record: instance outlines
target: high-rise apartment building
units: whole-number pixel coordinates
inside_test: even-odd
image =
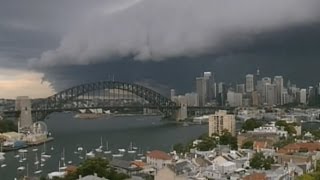
[[[307,104],[307,95],[306,91],[307,93],[306,89],[301,89],[300,92],[300,103],[305,104]]]
[[[207,90],[206,101],[208,102],[212,101],[214,98],[214,76],[212,72],[204,72],[203,76],[206,80],[206,85],[207,89],[206,92]]]
[[[228,91],[227,96],[227,100],[229,104],[230,107],[237,107],[242,106],[242,93],[237,93],[230,91]]]
[[[213,136],[211,135],[214,134],[222,135],[224,130],[226,130],[232,134],[234,136],[236,135],[235,116],[230,114],[227,114],[227,111],[223,110],[220,110],[214,114],[209,116],[209,136]]]
[[[236,91],[237,93],[241,93],[244,94],[245,92],[245,84],[237,84],[236,87]]]
[[[283,104],[282,99],[283,101],[282,97],[283,85],[283,77],[281,76],[275,76],[274,79],[274,83],[276,86],[276,104],[281,105]]]
[[[198,95],[199,105],[199,106],[203,106],[205,105],[207,101],[206,102],[207,98],[207,79],[203,77],[197,77],[196,80],[196,90]]]
[[[246,77],[246,92],[249,93],[254,91],[254,76],[251,74],[247,74]]]
[[[274,84],[266,83],[265,88],[266,86],[266,103],[268,106],[272,106],[276,104],[276,85]]]
[[[262,104],[267,103],[266,87],[267,84],[271,84],[271,78],[267,77],[263,77],[265,78],[262,78],[261,83],[261,89],[259,89],[261,96],[261,98]]]

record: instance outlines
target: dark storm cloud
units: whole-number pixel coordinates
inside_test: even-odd
[[[60,0],[51,1],[33,0],[26,1],[12,0],[8,1],[4,0],[0,0],[0,67],[19,68],[27,68],[27,59],[38,56],[43,52],[57,47],[62,36],[78,22],[88,15],[88,11],[91,11],[96,8],[99,8],[99,5],[104,4],[109,2],[77,0],[70,0],[66,1]]]
[[[79,65],[60,67],[51,67],[50,70],[46,70],[46,78],[59,90],[67,88],[71,85],[73,85],[100,80],[110,80],[113,74],[116,80],[134,82],[142,82],[149,86],[155,87],[165,94],[168,94],[170,88],[176,88],[178,92],[182,93],[194,90],[195,86],[195,77],[202,75],[202,71],[214,71],[218,81],[238,83],[243,83],[246,73],[255,73],[256,68],[259,67],[263,76],[284,75],[285,79],[289,79],[293,82],[303,86],[312,85],[319,81],[320,73],[317,68],[320,67],[320,53],[319,49],[320,45],[320,24],[313,24],[300,27],[293,27],[270,33],[263,33],[255,36],[255,40],[252,44],[237,48],[229,49],[215,56],[204,56],[193,58],[172,58],[167,61],[158,62],[150,61],[144,62],[127,59],[116,60],[109,62],[87,65],[85,66]]]
[[[258,65],[262,72],[268,75],[283,74],[298,82],[308,82],[301,81],[302,77],[308,77],[310,82],[316,82],[317,69],[319,57],[318,48],[320,12],[320,0],[281,0],[249,0],[233,1],[201,0],[197,1],[189,0],[119,0],[99,1],[65,0],[47,1],[38,0],[22,1],[10,0],[12,1],[1,1],[0,12],[0,67],[21,68],[27,68],[27,60],[32,59],[31,68],[44,73],[47,80],[53,85],[56,90],[61,90],[75,84],[99,80],[104,80],[114,74],[117,80],[136,82],[155,87],[165,92],[170,88],[176,88],[182,92],[191,90],[194,86],[194,78],[201,75],[203,71],[215,71],[218,79],[225,81],[233,80],[239,82],[246,73],[252,73]]]
[[[305,1],[297,0],[271,0],[267,1],[257,0],[226,1],[212,0],[202,0],[198,1],[190,0],[130,0],[111,6],[102,6],[101,9],[91,12],[90,16],[67,33],[62,39],[59,47],[42,53],[40,57],[31,60],[31,65],[46,66],[82,64],[83,65],[115,60],[115,57],[130,57],[136,60],[153,60],[157,61],[166,60],[176,57],[195,57],[207,54],[216,54],[237,42],[245,44],[251,43],[253,35],[272,31],[287,27],[319,21],[320,15],[320,1],[316,0],[309,0]]]

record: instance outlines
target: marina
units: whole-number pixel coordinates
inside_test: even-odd
[[[73,117],[73,113],[54,113],[46,121],[49,130],[52,134],[53,140],[40,145],[28,147],[19,151],[14,151],[6,152],[4,156],[5,160],[0,162],[0,175],[4,180],[18,178],[27,175],[27,164],[29,176],[58,176],[64,174],[64,169],[70,165],[77,165],[86,159],[92,157],[102,157],[110,160],[114,159],[141,160],[145,160],[145,154],[148,150],[159,149],[167,151],[171,150],[172,144],[180,142],[186,142],[199,136],[207,131],[207,127],[199,125],[184,127],[180,125],[167,124],[161,121],[161,117],[153,116],[121,116],[104,119],[103,117],[92,121],[80,121]],[[126,152],[120,153],[119,149]],[[137,152],[129,153],[130,150]],[[38,159],[39,163],[34,164]],[[123,128],[123,124],[128,125]],[[37,148],[37,152],[32,150]],[[98,150],[101,146],[102,151]]]

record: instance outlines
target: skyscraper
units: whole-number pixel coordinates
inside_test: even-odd
[[[251,74],[247,74],[246,77],[246,92],[248,93],[253,92],[254,88],[254,76]]]
[[[207,94],[207,79],[203,77],[197,77],[196,80],[196,89],[198,96],[199,102],[199,106],[204,106],[206,104]]]
[[[276,85],[274,84],[267,83],[265,84],[266,90],[266,103],[268,106],[272,106],[276,104]]]
[[[242,93],[237,93],[230,91],[228,91],[227,96],[227,100],[229,104],[230,107],[237,107],[242,106]]]
[[[208,102],[212,101],[214,97],[214,76],[212,72],[204,72],[204,76],[203,76],[206,80],[207,91],[206,100]]]
[[[301,89],[300,92],[300,103],[305,104],[307,104],[307,100],[306,89]]]
[[[237,93],[241,93],[244,94],[245,92],[245,84],[237,84],[236,87],[236,91]]]
[[[283,77],[281,76],[275,76],[274,79],[274,83],[276,86],[276,104],[281,105],[283,104],[282,100],[283,100],[282,96],[283,86]]]
[[[263,77],[265,78],[262,78],[261,83],[261,89],[259,89],[261,96],[262,104],[267,102],[266,87],[267,84],[271,84],[271,78],[267,77]]]

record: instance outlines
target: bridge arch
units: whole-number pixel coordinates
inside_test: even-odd
[[[88,93],[101,90],[112,89],[117,89],[129,92],[149,102],[149,104],[163,112],[167,109],[174,108],[176,107],[176,103],[172,101],[168,98],[155,91],[145,87],[137,84],[124,82],[114,81],[100,81],[98,82],[88,83],[75,86],[60,92],[45,99],[38,100],[32,103],[32,111],[49,111],[53,112],[59,109],[64,109],[64,104],[74,101],[78,97]]]

